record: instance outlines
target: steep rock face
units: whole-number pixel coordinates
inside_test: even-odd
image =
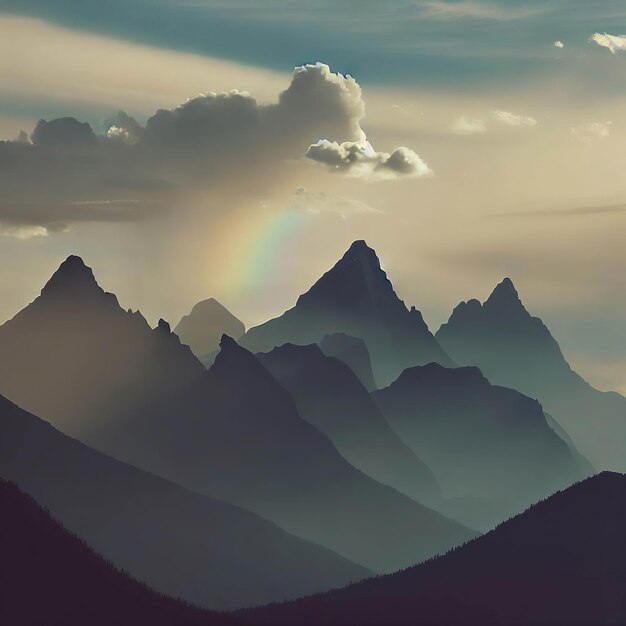
[[[34,624],[62,624],[66,626],[97,626],[150,624],[154,626],[228,625],[238,623],[234,618],[194,608],[180,601],[160,595],[119,571],[66,530],[32,499],[12,484],[0,480],[0,555],[0,622],[12,626],[30,626]]]
[[[374,251],[363,241],[355,241],[340,260],[305,293],[298,298],[296,305],[281,316],[249,330],[241,340],[241,344],[255,352],[269,351],[276,346],[288,343],[304,345],[321,341],[326,334],[343,333],[364,339],[371,356],[375,379],[378,384],[387,384],[397,377],[406,367],[435,361],[448,366],[453,363],[427,328],[420,312],[413,308],[409,310],[396,294]]]
[[[218,349],[221,336],[225,333],[237,340],[245,333],[245,326],[221,304],[212,297],[196,304],[188,315],[184,316],[176,327],[174,332],[178,335],[182,343],[188,345],[196,356],[200,358]]]
[[[540,404],[516,391],[491,385],[476,367],[448,369],[435,364],[407,369],[391,386],[373,393],[373,397],[394,430],[435,473],[447,498],[480,498],[495,504],[496,518],[491,520],[491,526],[520,511],[533,502],[583,478],[581,468],[565,442],[561,440],[548,424]]]
[[[573,371],[565,359],[558,344],[542,321],[528,313],[521,301],[510,279],[504,279],[483,304],[475,299],[459,304],[446,324],[442,325],[436,336],[451,356],[460,364],[478,365],[491,382],[511,387],[538,399],[570,436],[578,449],[597,468],[626,470],[626,457],[623,453],[623,442],[626,438],[626,398],[618,394],[597,391]]]
[[[97,438],[98,446],[116,456],[192,489],[252,510],[278,524],[289,532],[326,546],[349,559],[375,571],[390,571],[436,554],[473,536],[473,532],[358,471],[343,458],[325,435],[299,416],[292,397],[251,354],[230,338],[223,337],[216,361],[203,378],[166,400],[120,418],[119,425],[107,424]]]
[[[89,434],[94,424],[130,407],[137,407],[147,400],[157,398],[172,390],[180,388],[201,375],[204,370],[187,346],[182,346],[165,322],[152,331],[140,313],[125,312],[119,305],[115,296],[102,290],[97,284],[92,272],[79,257],[71,256],[64,261],[33,302],[0,327],[0,392],[33,413],[44,416],[65,432],[81,437]]]
[[[277,606],[260,608],[241,614],[250,623],[278,626],[287,624],[341,626],[349,624],[407,626],[419,623],[448,625],[540,625],[555,624],[588,626],[622,624],[626,622],[626,598],[624,594],[626,535],[623,530],[626,516],[626,479],[623,475],[605,472],[554,495],[480,538],[440,558],[399,573],[366,581],[343,589]]]
[[[170,482],[104,455],[61,433],[47,423],[0,397],[0,475],[13,481],[30,494],[56,518],[119,568],[161,592],[203,606],[224,610],[278,601],[328,589],[363,577],[369,572],[326,549],[293,536],[254,514],[229,504],[193,493]]]
[[[376,385],[373,374],[370,356],[365,343],[361,338],[354,337],[341,333],[334,333],[329,335],[325,335],[319,343],[320,348],[325,355],[339,359],[348,365],[353,371],[367,390],[371,392],[376,389]]]
[[[415,456],[390,427],[369,394],[349,367],[337,359],[325,356],[317,345],[301,346],[286,344],[267,353],[260,353],[255,356],[294,398],[299,415],[327,435],[343,456],[354,466],[382,483],[392,486],[420,502],[431,506],[440,504],[441,491],[430,469]]]

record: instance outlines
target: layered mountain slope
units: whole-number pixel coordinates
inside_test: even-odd
[[[591,478],[545,500],[484,536],[440,558],[399,573],[366,581],[344,589],[282,605],[261,608],[242,615],[250,623],[273,625],[379,626],[406,626],[418,624],[531,625],[613,625],[626,623],[626,595],[624,591],[626,576],[626,534],[623,530],[626,518],[626,476],[607,472]]]
[[[218,349],[221,336],[226,334],[238,340],[245,332],[245,325],[239,320],[213,297],[195,304],[190,313],[182,318],[174,331],[178,336],[183,344],[189,345],[194,354],[199,358],[204,356]]]
[[[334,333],[329,335],[325,335],[319,343],[320,348],[325,355],[334,357],[346,363],[353,371],[367,390],[372,391],[377,388],[374,379],[370,356],[364,341],[362,339],[341,333]]]
[[[224,337],[215,363],[203,378],[170,399],[123,418],[116,429],[107,424],[98,438],[98,445],[117,456],[193,489],[250,509],[274,521],[290,532],[328,547],[348,558],[376,571],[389,571],[423,559],[464,541],[474,533],[358,471],[345,460],[324,434],[299,416],[292,398],[254,357],[230,338]]]
[[[512,282],[507,278],[496,287],[488,299],[482,304],[476,300],[461,303],[455,309],[448,322],[439,329],[436,336],[448,352],[459,364],[478,365],[491,382],[514,388],[538,399],[570,436],[578,449],[597,468],[626,470],[626,458],[622,445],[626,438],[626,398],[616,393],[600,392],[592,387],[573,371],[566,361],[557,343],[541,320],[530,315],[521,302]]]
[[[0,397],[0,475],[14,482],[30,494],[56,518],[119,568],[161,592],[201,605],[219,609],[229,609],[297,597],[307,593],[324,590],[362,578],[368,571],[323,548],[294,537],[256,515],[228,504],[195,494],[167,481],[110,458],[64,435],[45,422]]]
[[[0,393],[37,415],[42,415],[65,432],[81,437],[88,433],[93,423],[103,420],[120,411],[139,406],[149,398],[154,399],[183,386],[203,374],[204,369],[186,345],[182,346],[164,321],[153,331],[141,315],[122,310],[114,295],[103,291],[96,282],[92,272],[79,257],[70,256],[59,268],[42,290],[39,297],[0,328]]]
[[[36,624],[62,624],[66,626],[109,626],[113,624],[124,626],[147,624],[154,626],[228,625],[237,623],[234,618],[193,608],[181,602],[158,594],[119,571],[66,530],[33,500],[14,485],[0,479],[0,623],[10,626],[32,626]]]
[[[531,503],[583,478],[581,469],[565,442],[560,439],[548,424],[539,403],[511,389],[491,385],[476,367],[448,369],[435,364],[407,369],[391,386],[371,394],[393,429],[435,473],[447,498],[480,498],[494,503],[499,514],[491,525],[522,510]],[[467,502],[470,507],[479,503]]]
[[[430,332],[420,313],[413,306],[409,311],[396,294],[374,251],[363,241],[355,241],[332,269],[327,272],[304,294],[299,297],[295,306],[281,316],[249,330],[239,342],[253,352],[265,352],[285,343],[302,344],[318,343],[326,334],[343,333],[364,339],[371,356],[375,380],[380,385],[387,384],[396,378],[405,368],[434,361],[448,366],[453,363]]]
[[[298,412],[303,418],[327,435],[340,452],[352,465],[381,482],[392,486],[422,503],[429,505],[438,505],[441,500],[441,491],[430,469],[415,456],[390,427],[367,391],[350,368],[340,360],[325,356],[317,345],[301,346],[286,344],[267,353],[260,353],[256,356],[272,375],[294,398]]]

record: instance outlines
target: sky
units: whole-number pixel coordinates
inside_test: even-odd
[[[626,135],[626,6],[621,0],[474,0],[111,0],[105,3],[89,0],[0,0],[0,144],[0,321],[8,318],[33,299],[56,266],[69,254],[81,254],[104,288],[117,294],[123,306],[141,310],[154,324],[161,316],[174,324],[199,300],[214,296],[249,326],[281,313],[342,255],[353,239],[365,239],[378,253],[400,297],[422,311],[433,333],[461,299],[484,298],[505,275],[511,277],[528,309],[547,323],[572,365],[598,388],[626,391],[626,250],[626,188],[623,151]]]

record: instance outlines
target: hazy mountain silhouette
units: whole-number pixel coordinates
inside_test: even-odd
[[[240,343],[254,352],[265,352],[285,343],[306,345],[319,342],[327,334],[344,333],[364,339],[371,356],[375,379],[379,385],[388,384],[407,367],[435,361],[448,366],[453,363],[432,335],[419,312],[413,307],[409,310],[396,294],[374,251],[363,241],[355,241],[340,260],[305,293],[299,297],[295,306],[279,317],[251,329],[242,338]]]
[[[112,454],[192,489],[248,508],[274,521],[290,532],[327,546],[350,559],[377,571],[389,571],[435,554],[472,536],[473,532],[358,471],[343,458],[325,435],[299,416],[292,397],[249,352],[225,335],[215,363],[204,377],[182,392],[122,419],[117,429],[108,424],[98,438],[99,445]]]
[[[325,356],[317,345],[300,346],[286,344],[267,353],[260,353],[256,356],[275,378],[294,398],[298,412],[302,417],[327,435],[340,452],[351,464],[382,483],[390,485],[423,503],[432,506],[441,502],[441,490],[430,469],[415,456],[390,427],[365,388],[348,365],[337,359]]]
[[[368,391],[372,391],[376,389],[376,385],[373,374],[370,356],[365,343],[362,339],[341,333],[334,333],[329,335],[325,335],[319,343],[320,348],[325,355],[334,357],[346,363],[353,371]]]
[[[165,480],[110,458],[59,432],[50,425],[0,397],[0,475],[13,481],[30,494],[67,527],[122,569],[161,592],[212,608],[229,609],[299,596],[361,579],[367,571],[324,548],[290,535],[269,522],[248,511],[191,492]]]
[[[500,283],[482,305],[476,299],[461,303],[454,310],[448,322],[439,329],[436,336],[445,348],[459,364],[477,364],[490,381],[517,389],[540,400],[543,406],[569,434],[579,450],[597,468],[626,470],[626,457],[623,444],[626,439],[626,398],[618,394],[597,391],[572,370],[566,361],[557,343],[541,320],[530,315],[524,307],[511,280],[507,278]]]
[[[97,626],[150,624],[150,626],[225,625],[238,623],[232,617],[194,608],[173,599],[158,594],[114,568],[79,539],[66,530],[33,500],[14,485],[0,480],[0,623],[9,626],[59,625],[68,626]]]
[[[447,498],[479,498],[491,503],[492,513],[501,512],[496,518],[484,520],[491,526],[522,510],[531,503],[581,479],[583,474],[566,443],[560,439],[548,424],[539,403],[511,389],[491,385],[476,367],[448,369],[434,363],[405,370],[398,379],[387,388],[374,392],[372,396],[395,431],[435,473]],[[465,501],[470,510],[481,503],[474,501]],[[457,501],[456,506],[462,505],[464,501]]]
[[[279,606],[271,606],[243,613],[246,620],[256,624],[287,625],[395,626],[420,624],[559,625],[613,625],[626,623],[626,561],[623,557],[626,552],[626,479],[623,475],[605,472],[554,495],[482,537],[444,556],[403,572],[370,580],[339,590]]]
[[[221,336],[226,334],[238,340],[245,332],[245,326],[221,304],[212,297],[196,304],[188,315],[184,316],[176,327],[174,332],[178,335],[182,343],[187,344],[198,358],[202,357],[218,349]]]
[[[124,311],[113,294],[105,293],[97,284],[92,272],[79,257],[71,256],[64,261],[33,302],[0,327],[0,392],[33,413],[43,416],[66,432],[81,437],[88,434],[92,425],[122,410],[139,406],[149,398],[155,399],[172,390],[180,388],[204,373],[204,368],[187,347],[180,344],[178,337],[170,332],[167,323],[161,322],[156,330],[151,329],[141,314]]]

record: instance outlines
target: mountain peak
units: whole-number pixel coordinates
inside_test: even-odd
[[[519,295],[511,279],[506,277],[496,286],[486,301],[483,306],[489,310],[505,312],[509,313],[516,311],[525,312],[525,309],[519,297]]]
[[[375,266],[376,268],[380,268],[380,262],[374,249],[368,246],[364,240],[355,240],[350,246],[344,255],[342,260],[357,261]]]
[[[73,295],[91,293],[95,291],[102,293],[101,289],[98,285],[94,276],[92,269],[85,264],[81,257],[74,255],[70,255],[59,267],[41,291],[41,295]]]

